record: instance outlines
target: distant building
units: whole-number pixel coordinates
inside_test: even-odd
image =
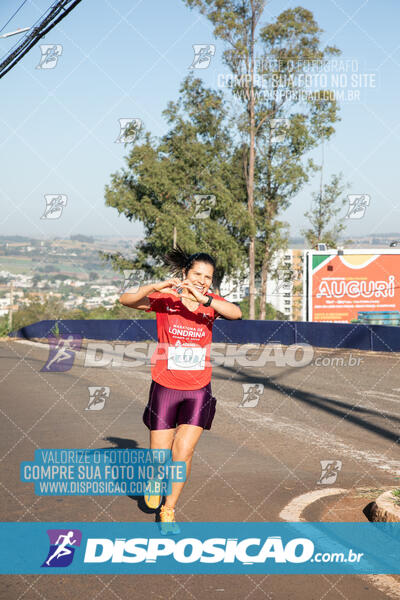
[[[271,304],[274,308],[284,314],[290,320],[301,320],[302,316],[302,276],[303,268],[302,263],[303,251],[299,249],[289,249],[277,253],[272,262],[270,272],[267,278],[267,302]]]
[[[3,298],[0,298],[0,316],[4,316],[8,314],[9,310],[10,301],[10,297],[8,296],[7,296]]]
[[[221,284],[220,289],[220,295],[230,302],[239,302],[245,298],[249,293],[249,284],[248,277],[239,280],[238,278],[224,278]]]
[[[85,281],[75,280],[76,281],[66,280],[71,282],[67,285],[70,285],[72,287],[81,287],[86,285],[86,283]]]
[[[302,295],[303,249],[287,249],[276,254],[272,262],[267,278],[266,302],[270,304],[277,310],[284,314],[288,320],[302,320]],[[235,278],[224,278],[220,287],[220,294],[227,300],[231,302],[239,302],[249,295],[249,281],[247,276],[241,279]],[[257,294],[259,294],[260,281],[256,283]]]

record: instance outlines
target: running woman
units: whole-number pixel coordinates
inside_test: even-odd
[[[173,277],[165,281],[140,287],[135,293],[126,292],[121,295],[120,301],[123,305],[148,312],[156,311],[158,345],[152,357],[152,379],[148,402],[143,415],[143,421],[150,431],[150,449],[171,449],[173,461],[186,461],[186,482],[172,482],[172,493],[166,497],[160,511],[161,523],[175,523],[175,507],[184,486],[189,477],[194,450],[204,429],[210,429],[215,413],[216,400],[212,395],[210,382],[211,378],[210,351],[213,321],[219,316],[232,320],[240,319],[242,315],[239,307],[208,291],[212,283],[216,262],[210,255],[202,252],[189,255],[178,246],[165,256],[165,263],[170,267]],[[145,497],[145,502],[150,508],[157,509],[163,500],[161,495],[154,494]]]

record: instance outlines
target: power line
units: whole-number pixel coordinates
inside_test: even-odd
[[[19,7],[5,24],[2,28],[1,30],[0,28],[0,33],[1,33],[19,11],[27,1],[28,0],[24,0],[20,6]]]
[[[0,79],[17,64],[29,50],[70,12],[82,1],[80,0],[57,0],[50,7],[35,24],[22,40],[12,47],[0,64]]]

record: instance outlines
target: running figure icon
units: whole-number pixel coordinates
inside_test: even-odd
[[[80,349],[82,342],[81,336],[75,335],[69,335],[67,336],[62,336],[58,338],[49,338],[49,355],[46,363],[41,370],[43,372],[58,372],[67,371],[72,368],[74,362],[76,351]]]
[[[66,546],[73,545],[77,543],[77,539],[71,539],[74,535],[74,531],[70,531],[65,535],[60,535],[55,543],[57,547],[55,551],[47,560],[45,564],[49,566],[51,561],[55,558],[57,559],[67,555],[72,554],[72,550]],[[62,542],[59,541],[62,539]]]
[[[51,529],[47,530],[48,538],[49,536],[50,546],[48,550],[47,555],[41,567],[46,569],[48,568],[53,569],[66,568],[72,563],[76,549],[81,545],[82,537],[82,533],[80,529]]]
[[[58,363],[71,357],[70,353],[69,353],[72,349],[70,345],[70,339],[68,338],[67,340],[63,340],[60,344],[55,355],[52,359],[46,366],[46,369],[49,370],[53,363]]]

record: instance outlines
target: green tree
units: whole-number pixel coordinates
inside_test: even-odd
[[[260,304],[260,297],[257,297],[255,303],[255,315],[256,319],[261,319],[261,313],[264,312],[264,320],[287,320],[288,318],[285,314],[278,310],[274,308],[272,304],[266,303],[264,307]],[[249,295],[239,303],[242,313],[242,319],[249,319]]]
[[[262,262],[262,277],[264,281],[271,259],[271,236],[279,235],[280,227],[276,219],[308,179],[310,171],[316,168],[310,159],[305,165],[301,159],[324,139],[328,139],[334,133],[333,124],[337,119],[337,106],[333,97],[318,90],[307,90],[307,82],[304,75],[310,61],[319,61],[322,66],[330,56],[338,54],[338,49],[334,47],[321,48],[320,39],[321,30],[315,21],[311,12],[300,7],[283,11],[273,23],[261,27],[260,22],[265,4],[265,0],[184,0],[189,7],[198,7],[214,24],[214,34],[227,44],[222,58],[233,76],[230,81],[233,98],[243,108],[238,120],[239,131],[241,135],[249,217],[253,226],[250,233],[249,255],[250,303],[249,317],[254,319],[254,314],[257,238],[264,240],[264,256]],[[261,212],[261,219],[257,217],[257,212]]]
[[[12,329],[14,331],[31,324],[42,320],[53,319],[59,320],[65,317],[66,311],[63,303],[57,298],[53,297],[49,297],[43,301],[38,298],[34,298],[25,306],[21,306],[18,310],[13,313],[13,320]]]
[[[242,124],[242,130],[246,132],[249,141],[241,147],[245,150],[243,161],[246,184],[247,208],[251,227],[248,246],[250,319],[254,319],[255,309],[255,258],[256,250],[255,246],[256,230],[254,220],[254,194],[256,124],[256,105],[254,80],[256,56],[256,34],[257,26],[265,5],[265,0],[202,0],[184,0],[189,7],[198,7],[202,13],[206,15],[214,25],[214,34],[224,40],[229,46],[223,57],[225,62],[234,74],[244,75],[242,80],[243,100],[245,107],[245,117]]]
[[[340,238],[346,227],[344,218],[338,218],[339,213],[343,210],[347,198],[343,197],[344,191],[348,188],[348,184],[343,183],[343,174],[332,174],[330,182],[322,186],[318,193],[314,193],[310,210],[305,212],[305,216],[308,220],[310,226],[301,232],[304,236],[309,247],[315,249],[318,243],[324,243],[329,247],[336,248]]]
[[[113,307],[108,309],[101,307],[94,308],[86,312],[85,316],[78,318],[91,319],[155,319],[155,313],[151,312],[148,313],[127,307],[120,304],[117,300]]]
[[[145,238],[137,246],[134,260],[125,258],[120,254],[104,254],[118,269],[137,269],[156,278],[164,277],[166,273],[161,260],[166,251],[170,249],[174,239],[189,252],[204,251],[218,257],[214,283],[218,290],[224,275],[230,275],[243,268],[249,227],[243,191],[240,182],[233,177],[237,169],[237,159],[222,95],[203,86],[202,81],[189,76],[183,81],[178,102],[169,102],[164,114],[171,129],[159,141],[153,140],[147,132],[141,145],[134,145],[126,159],[127,168],[113,174],[110,185],[106,185],[106,204],[115,208],[129,219],[141,221],[145,229]],[[209,200],[209,218],[198,218],[202,213],[200,200],[197,196],[206,196]]]

